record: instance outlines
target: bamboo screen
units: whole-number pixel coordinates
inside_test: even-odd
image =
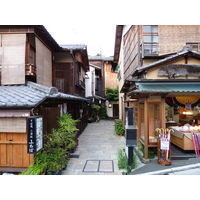
[[[26,118],[22,118],[9,117],[5,118],[0,118],[0,132],[26,132]]]
[[[52,56],[51,52],[40,40],[36,38],[36,57],[37,75],[37,83],[45,86],[50,87],[52,86]]]
[[[25,84],[25,52],[26,38],[26,34],[2,34],[2,51],[0,51],[2,54],[2,76],[1,74],[2,79],[1,81],[2,85],[19,84]]]

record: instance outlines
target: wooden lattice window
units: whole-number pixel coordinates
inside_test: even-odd
[[[64,92],[64,79],[62,78],[57,78],[56,81],[56,86],[60,92]]]

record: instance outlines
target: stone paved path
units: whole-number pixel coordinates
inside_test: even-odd
[[[99,122],[89,123],[85,130],[79,137],[79,146],[77,147],[75,152],[71,155],[70,162],[67,167],[67,169],[63,171],[62,175],[122,175],[122,171],[118,169],[117,162],[117,153],[118,149],[125,148],[125,137],[119,136],[115,133],[114,127],[115,123],[114,120],[100,120]]]

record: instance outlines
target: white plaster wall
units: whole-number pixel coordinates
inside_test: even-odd
[[[109,108],[108,105],[110,102],[112,105],[112,102],[106,101],[106,105],[107,113],[108,117],[113,117],[113,105],[112,108]]]
[[[89,71],[87,72],[86,73],[89,78],[90,79],[85,79],[85,83],[86,87],[85,94],[86,97],[90,97],[94,95],[95,95],[95,76],[94,78],[95,74],[95,69],[93,67],[89,67]]]

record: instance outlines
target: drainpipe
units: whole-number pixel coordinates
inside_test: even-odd
[[[73,50],[70,50],[70,54],[73,60],[73,85],[75,85],[75,76],[76,78],[75,73],[75,68],[74,70],[75,66],[75,58],[73,54]],[[75,87],[73,87],[73,95],[75,92]]]
[[[92,95],[94,101],[95,91],[94,93],[95,87],[95,71],[96,70],[92,71]]]

